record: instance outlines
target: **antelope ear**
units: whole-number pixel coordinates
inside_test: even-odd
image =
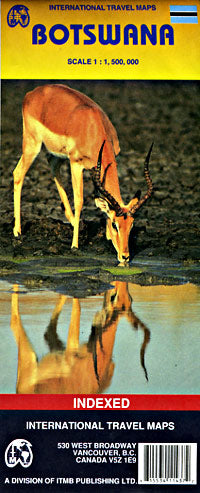
[[[102,198],[96,198],[95,201],[96,206],[100,208],[101,210],[107,214],[109,214],[110,211],[109,206],[107,202],[107,201]]]
[[[141,195],[141,190],[140,189],[138,190],[137,191],[134,196],[134,198],[136,198],[140,199]]]
[[[127,207],[129,211],[131,209],[138,203],[139,199],[137,197],[133,197],[135,198],[131,199]]]

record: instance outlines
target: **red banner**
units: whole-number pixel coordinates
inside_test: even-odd
[[[200,395],[114,395],[81,395],[49,395],[41,394],[43,395],[28,394],[30,395],[1,394],[0,399],[0,410],[79,410],[77,411],[85,410],[163,410],[170,410],[185,411],[200,410]]]

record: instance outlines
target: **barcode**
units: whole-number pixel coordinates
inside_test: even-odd
[[[197,443],[138,443],[138,483],[141,484],[197,484]]]

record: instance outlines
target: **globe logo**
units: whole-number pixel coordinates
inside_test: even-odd
[[[29,467],[31,464],[33,459],[32,446],[30,442],[24,439],[14,439],[8,446],[5,452],[5,462],[8,467],[12,468],[14,467],[19,463],[25,468]]]
[[[30,21],[30,18],[28,10],[29,10],[26,6],[22,5],[14,5],[9,11],[7,17],[7,22],[10,28],[11,27],[16,27],[19,23],[23,28],[28,26]]]

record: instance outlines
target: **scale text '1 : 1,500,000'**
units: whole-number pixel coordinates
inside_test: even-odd
[[[139,59],[135,58],[136,59],[127,59],[117,58],[107,59],[102,59],[82,58],[68,58],[67,60],[67,64],[70,65],[98,65],[96,64],[103,65],[108,65],[106,66],[113,65],[125,65],[138,65],[139,63]]]

